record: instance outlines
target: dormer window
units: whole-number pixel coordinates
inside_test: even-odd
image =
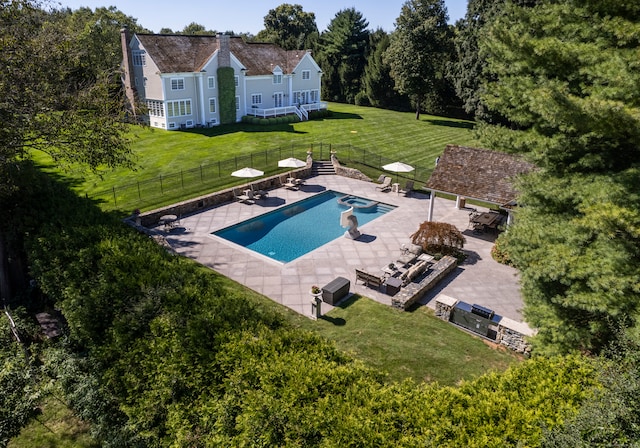
[[[273,84],[282,84],[282,74],[280,73],[274,73],[273,78]]]
[[[309,80],[310,78],[310,71],[308,70],[303,70],[302,73],[302,79],[305,80]]]
[[[132,53],[132,61],[134,66],[146,66],[146,52],[142,50],[134,50]]]

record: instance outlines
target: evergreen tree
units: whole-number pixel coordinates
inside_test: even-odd
[[[331,101],[354,103],[355,97],[361,90],[361,81],[364,71],[368,49],[369,39],[368,22],[363,18],[362,14],[353,8],[340,10],[331,21],[327,28],[320,38],[320,50],[318,56],[318,61],[323,71],[322,84],[323,96]]]
[[[492,26],[482,47],[488,56],[489,68],[499,81],[486,84],[484,100],[488,106],[508,119],[513,127],[483,126],[480,131],[485,146],[524,153],[540,168],[520,184],[522,193],[516,223],[503,237],[510,255],[522,273],[525,319],[539,330],[536,340],[539,351],[564,352],[574,350],[597,352],[614,337],[613,326],[638,326],[640,295],[640,197],[637,187],[640,180],[640,72],[636,70],[640,45],[640,5],[631,3],[567,0],[526,8],[509,5]]]
[[[451,54],[452,44],[452,33],[447,23],[448,18],[443,0],[408,0],[402,7],[400,16],[396,20],[396,30],[392,33],[390,45],[385,54],[385,61],[391,66],[391,75],[395,82],[396,89],[402,94],[409,95],[416,110],[416,119],[419,119],[420,112],[428,96],[433,95],[441,85],[445,77],[445,70]],[[431,97],[430,102],[437,105],[438,100]]]
[[[370,44],[371,52],[367,60],[363,77],[363,87],[370,105],[376,107],[399,110],[406,110],[410,107],[408,98],[398,93],[395,89],[393,79],[390,74],[390,66],[384,61],[383,56],[390,43],[390,35],[379,29],[370,34]]]

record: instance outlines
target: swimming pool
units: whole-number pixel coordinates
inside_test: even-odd
[[[330,190],[271,212],[214,232],[213,235],[220,237],[280,262],[289,262],[343,235],[346,229],[340,226],[340,213],[357,204],[361,207],[354,207],[353,213],[357,218],[359,227],[381,216],[395,208],[394,206]]]

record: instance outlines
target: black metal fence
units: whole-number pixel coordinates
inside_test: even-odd
[[[329,160],[332,150],[336,152],[341,163],[358,168],[362,168],[370,174],[382,171],[382,166],[395,161],[368,150],[347,145],[334,145],[321,143],[298,145],[294,144],[286,148],[282,147],[233,157],[228,159],[201,164],[196,167],[113,187],[107,190],[97,191],[87,197],[102,203],[104,208],[128,210],[140,209],[161,203],[165,204],[200,195],[239,183],[242,179],[230,177],[230,173],[244,167],[250,167],[264,171],[266,175],[273,175],[283,171],[278,165],[278,161],[290,157],[306,160],[308,150],[312,151],[314,160]],[[398,174],[404,179],[410,179],[418,181],[427,181],[432,169],[416,166],[414,172]]]

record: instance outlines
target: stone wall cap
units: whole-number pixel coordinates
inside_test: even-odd
[[[518,332],[526,336],[534,336],[536,333],[536,331],[530,328],[527,324],[523,322],[519,322],[506,317],[504,317],[500,320],[499,325]]]
[[[458,300],[447,295],[443,294],[439,294],[436,298],[436,302],[439,302],[443,304],[448,305],[452,307],[458,302]]]

